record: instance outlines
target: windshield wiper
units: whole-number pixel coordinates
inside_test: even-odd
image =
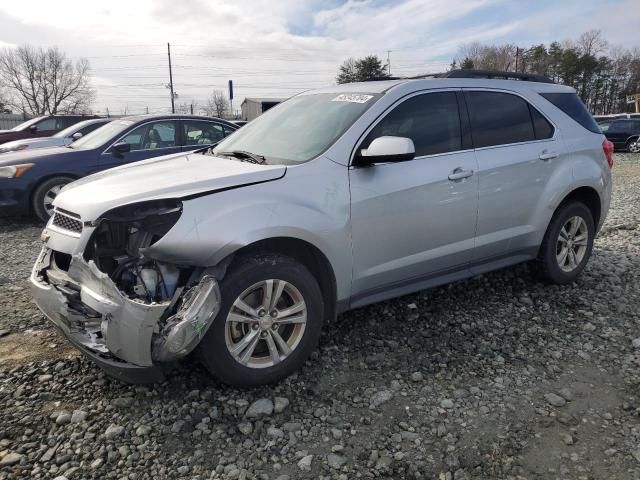
[[[263,164],[266,162],[266,158],[264,156],[250,152],[242,150],[234,150],[232,151],[215,152],[216,155],[220,155],[238,158],[242,161],[246,161],[252,163],[259,164]]]

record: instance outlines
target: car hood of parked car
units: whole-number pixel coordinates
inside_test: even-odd
[[[30,150],[29,149],[18,151],[8,152],[0,154],[0,166],[15,165],[29,163],[36,163],[39,161],[46,161],[46,157],[51,157],[63,154],[70,154],[74,152],[73,150],[65,147],[54,147],[41,148]]]
[[[92,221],[113,208],[142,201],[169,198],[180,198],[211,193],[221,190],[280,179],[286,174],[286,167],[281,165],[261,165],[225,158],[202,154],[187,154],[179,153],[133,163],[94,174],[67,185],[55,199],[54,206],[78,214],[85,221]]]
[[[35,138],[11,141],[0,145],[0,153],[7,153],[11,151],[15,151],[22,146],[22,150],[17,150],[20,151],[35,148],[42,148],[56,146],[64,146],[72,142],[71,140],[66,138],[48,137],[43,138]]]

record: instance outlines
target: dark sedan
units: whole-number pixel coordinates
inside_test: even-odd
[[[66,147],[57,147],[3,154],[0,158],[0,213],[35,213],[41,220],[47,220],[52,210],[52,202],[64,185],[84,176],[113,167],[154,157],[198,149],[214,144],[236,130],[238,126],[218,118],[176,115],[124,117],[111,122]]]

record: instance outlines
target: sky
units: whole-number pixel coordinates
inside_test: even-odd
[[[111,0],[107,1],[67,0],[30,0],[25,2],[0,0],[0,46],[31,45],[44,47],[57,46],[72,58],[87,57],[91,66],[91,82],[97,93],[94,109],[99,113],[128,114],[166,112],[169,108],[167,42],[171,43],[174,87],[178,95],[177,103],[195,104],[198,111],[214,90],[227,91],[228,79],[234,82],[234,110],[238,110],[244,97],[288,97],[301,91],[333,84],[339,65],[347,58],[374,54],[386,61],[389,54],[392,75],[413,75],[443,71],[448,67],[460,44],[472,42],[513,43],[524,46],[574,38],[589,29],[599,29],[610,43],[628,47],[640,46],[640,0],[270,0]]]

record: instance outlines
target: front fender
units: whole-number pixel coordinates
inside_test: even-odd
[[[347,167],[321,158],[307,164],[291,167],[284,178],[275,181],[234,189],[184,201],[182,217],[166,235],[145,252],[149,256],[169,262],[206,267],[214,266],[236,251],[257,241],[282,237],[302,240],[318,248],[330,262],[336,277],[338,300],[346,299],[350,293],[351,273],[351,245],[349,223],[349,197]]]

